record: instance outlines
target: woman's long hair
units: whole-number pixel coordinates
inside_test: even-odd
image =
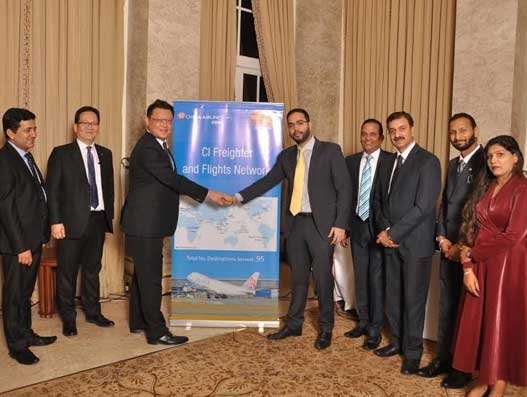
[[[473,183],[474,188],[469,195],[462,212],[462,224],[460,230],[460,243],[464,245],[473,246],[477,230],[476,205],[487,191],[491,183],[495,178],[488,166],[487,161],[488,149],[495,144],[501,146],[512,154],[517,156],[518,160],[513,169],[513,175],[520,176],[524,176],[523,172],[524,158],[516,140],[512,136],[506,135],[499,135],[489,140],[484,149],[485,162],[485,166],[481,168]]]

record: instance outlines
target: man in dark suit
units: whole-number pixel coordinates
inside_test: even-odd
[[[73,127],[76,138],[74,142],[54,148],[49,158],[47,177],[49,212],[52,236],[58,241],[57,294],[57,303],[63,323],[63,335],[68,336],[77,335],[76,320],[75,299],[78,271],[82,268],[81,287],[81,301],[87,322],[103,327],[113,326],[115,323],[102,315],[99,299],[100,292],[99,275],[104,242],[106,232],[113,233],[114,194],[112,154],[110,150],[94,143],[99,131],[100,115],[98,109],[90,106],[84,106],[77,110],[75,114]]]
[[[441,186],[441,174],[440,163],[436,156],[418,146],[414,138],[414,123],[410,114],[405,112],[394,112],[387,119],[387,126],[391,140],[398,153],[379,170],[374,203],[374,211],[378,233],[377,242],[385,246],[386,301],[386,314],[392,333],[391,344],[374,351],[378,356],[385,357],[401,353],[403,357],[401,372],[408,375],[418,373],[423,347],[423,333],[426,304],[431,272],[432,255],[434,251],[435,209]]]
[[[270,334],[268,338],[274,340],[301,335],[311,269],[316,283],[319,306],[319,332],[314,347],[320,350],[330,346],[334,322],[333,299],[333,288],[334,284],[332,272],[333,254],[333,245],[343,242],[348,225],[350,193],[349,176],[340,147],[333,143],[319,141],[311,135],[311,123],[308,113],[303,109],[291,109],[286,116],[290,137],[297,143],[279,153],[275,164],[268,174],[237,194],[237,200],[245,203],[261,195],[285,179],[289,181],[290,190],[287,202],[289,210],[286,214],[286,248],[289,262],[292,268],[292,298],[288,313],[287,323],[280,331]]]
[[[39,336],[32,330],[31,315],[31,296],[34,288],[42,251],[42,245],[49,240],[49,228],[44,180],[29,150],[34,147],[37,134],[35,115],[27,109],[11,108],[4,113],[2,120],[6,143],[0,150],[0,252],[2,256],[4,276],[3,295],[2,305],[4,332],[10,356],[22,364],[30,365],[39,362],[39,358],[30,351],[29,346],[41,346],[51,344],[56,340],[56,336]]]
[[[451,345],[456,323],[458,306],[463,284],[463,270],[459,263],[459,248],[456,243],[459,237],[459,231],[462,221],[462,211],[466,200],[473,187],[474,178],[485,164],[484,153],[477,139],[479,132],[474,119],[471,115],[464,113],[457,113],[449,121],[449,139],[452,146],[459,151],[461,155],[449,161],[446,185],[443,194],[441,208],[436,229],[436,239],[442,252],[440,268],[440,292],[438,334],[438,355],[428,366],[421,368],[418,374],[425,377],[433,377],[445,373],[449,375],[442,381],[441,386],[448,388],[463,388],[471,379],[471,375],[456,370],[451,367],[452,360]]]
[[[147,130],[134,147],[130,157],[129,180],[129,191],[121,215],[121,225],[126,237],[126,248],[134,263],[134,274],[131,287],[129,307],[129,324],[131,332],[146,331],[148,344],[179,344],[188,341],[187,337],[172,335],[168,329],[161,308],[162,251],[164,238],[173,235],[177,225],[179,206],[179,195],[184,194],[201,203],[207,199],[219,205],[228,205],[232,203],[230,196],[206,188],[197,184],[177,173],[176,165],[166,141],[172,131],[174,109],[168,102],[157,100],[148,107],[145,122]]]
[[[355,286],[356,304],[359,320],[358,325],[343,335],[352,338],[357,338],[367,334],[363,346],[366,350],[376,349],[380,343],[384,316],[384,295],[383,258],[382,247],[377,244],[373,221],[374,217],[372,204],[374,195],[376,179],[380,166],[391,159],[391,154],[380,148],[384,138],[382,125],[378,120],[370,119],[364,121],[361,127],[360,139],[363,151],[345,158],[351,179],[351,196],[350,207],[351,211],[349,224],[350,228],[350,238],[355,278]]]

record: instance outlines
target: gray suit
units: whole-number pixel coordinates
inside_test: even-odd
[[[333,277],[332,273],[333,249],[328,240],[328,235],[332,227],[348,229],[350,192],[349,176],[340,147],[337,144],[315,140],[308,173],[308,189],[312,213],[293,216],[288,210],[286,214],[286,231],[288,260],[292,267],[292,299],[288,314],[288,327],[296,331],[302,328],[309,281],[310,270],[312,269],[317,288],[319,307],[319,331],[331,331],[334,324],[333,301]],[[280,153],[275,164],[268,174],[240,192],[244,203],[261,195],[286,178],[291,188],[286,202],[289,209],[298,150],[296,145],[284,150]]]
[[[442,202],[435,235],[445,237],[455,244],[459,238],[459,231],[462,221],[462,211],[468,195],[473,188],[473,180],[484,165],[484,153],[481,146],[473,155],[460,174],[456,173],[460,157],[453,158],[449,163],[446,184],[442,197]],[[440,271],[440,297],[438,331],[438,357],[441,362],[451,364],[452,359],[451,346],[455,325],[460,296],[462,290],[463,274],[461,266],[458,262],[452,262],[442,255]]]
[[[388,234],[400,247],[395,249],[385,248],[386,290],[386,313],[392,332],[392,345],[400,349],[406,359],[420,359],[422,352],[422,336],[424,324],[425,307],[430,279],[432,257],[434,249],[435,214],[436,202],[440,192],[441,183],[440,176],[441,172],[439,160],[431,153],[423,149],[416,144],[410,152],[401,168],[398,176],[390,188],[390,179],[396,157],[382,165],[379,170],[374,203],[377,232],[390,228]]]

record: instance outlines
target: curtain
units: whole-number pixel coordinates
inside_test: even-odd
[[[455,19],[455,0],[346,0],[345,4],[344,29],[344,95],[343,99],[344,149],[346,154],[360,151],[360,125],[366,118],[375,117],[384,124],[389,112],[404,110],[412,114],[415,122],[415,137],[418,144],[437,155],[441,161],[444,170],[448,157],[448,120],[451,108]],[[391,144],[387,138],[384,146],[391,148]]]
[[[200,50],[200,72],[199,95],[201,100],[209,100],[232,101],[235,97],[234,89],[235,85],[236,55],[236,0],[202,0],[201,7]]]
[[[123,84],[124,80],[123,13],[124,0],[109,1],[101,0],[2,0],[0,4],[0,44],[5,56],[0,64],[0,104],[2,113],[9,107],[26,107],[35,113],[38,132],[37,144],[32,153],[44,174],[48,157],[53,147],[73,141],[72,127],[75,110],[84,105],[93,105],[101,111],[101,128],[97,142],[111,149],[113,153],[115,188],[115,210],[118,218],[121,200],[120,170]],[[101,296],[123,292],[123,273],[124,257],[122,240],[117,218],[114,222],[114,234],[106,237],[101,275]]]
[[[295,58],[295,42],[294,38],[295,26],[293,1],[273,0],[252,0],[256,34],[259,52],[260,64],[268,98],[270,102],[283,102],[286,112],[297,106],[297,92]],[[283,137],[284,146],[288,146],[291,142],[286,128],[284,128]]]

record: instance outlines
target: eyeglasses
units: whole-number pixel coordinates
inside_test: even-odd
[[[97,122],[89,122],[81,121],[77,123],[77,124],[83,127],[96,127],[100,124]]]
[[[286,125],[288,125],[288,128],[300,127],[300,128],[304,126],[308,123],[306,120],[299,120],[295,122],[290,122]]]
[[[161,124],[172,124],[173,120],[174,119],[165,119],[151,118],[148,120],[150,120],[156,124],[160,125]]]

